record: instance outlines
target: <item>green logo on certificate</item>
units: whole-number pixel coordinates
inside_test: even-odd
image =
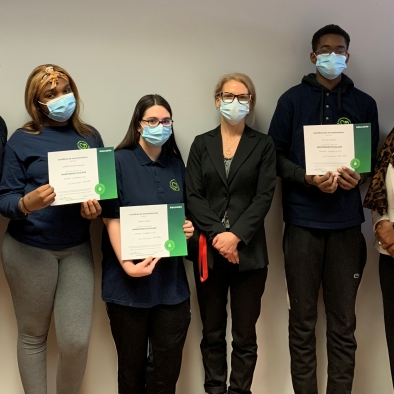
[[[88,143],[84,141],[78,141],[77,145],[78,149],[89,149],[90,147]]]
[[[170,251],[174,250],[175,246],[175,242],[171,240],[169,240],[165,242],[165,246],[164,244],[166,250]]]
[[[361,163],[359,159],[355,158],[351,161],[351,163],[350,164],[353,169],[355,169],[359,167]]]
[[[178,184],[176,180],[174,179],[173,178],[170,182],[170,188],[175,191],[179,191],[180,189]]]
[[[100,183],[96,185],[95,188],[95,192],[100,195],[104,193],[105,191],[105,186],[102,184]]]

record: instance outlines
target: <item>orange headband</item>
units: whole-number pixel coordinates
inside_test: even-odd
[[[51,89],[55,88],[58,82],[58,79],[61,78],[69,82],[69,78],[63,73],[59,71],[54,71],[52,66],[45,68],[45,73],[46,73],[42,78],[37,92],[37,96],[38,96],[46,85],[51,82]]]

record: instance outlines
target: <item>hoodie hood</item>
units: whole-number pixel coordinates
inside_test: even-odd
[[[352,80],[346,75],[342,73],[342,77],[340,83],[333,89],[331,91],[319,83],[316,79],[316,73],[311,73],[303,77],[302,83],[312,86],[312,87],[321,91],[320,115],[319,120],[320,118],[320,124],[323,124],[324,104],[324,93],[329,91],[333,93],[337,93],[338,97],[338,115],[341,116],[342,114],[341,98],[342,94],[346,93],[346,91],[353,88],[354,84]]]

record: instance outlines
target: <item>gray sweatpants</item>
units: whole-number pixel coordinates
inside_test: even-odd
[[[46,348],[47,336],[53,310],[58,346],[60,354],[57,371],[57,394],[78,394],[82,382],[86,365],[91,326],[94,284],[94,267],[90,242],[60,251],[54,251],[33,247],[17,241],[6,232],[2,246],[2,258],[5,275],[11,291],[18,327],[18,362],[22,383],[26,394],[47,394],[46,361]]]

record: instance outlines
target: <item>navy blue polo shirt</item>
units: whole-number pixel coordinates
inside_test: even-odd
[[[115,158],[118,193],[118,198],[101,202],[103,218],[120,218],[120,206],[129,206],[184,203],[184,184],[185,166],[181,159],[169,157],[164,149],[156,162],[152,161],[139,144],[134,148],[115,151]],[[107,231],[104,228],[102,243],[103,260],[102,265],[102,297],[104,301],[127,306],[146,308],[161,304],[172,305],[181,303],[190,296],[189,288],[182,257],[176,257],[162,258],[156,265],[151,275],[137,278],[131,277],[125,273],[119,262],[111,245]],[[180,188],[170,188],[175,179]]]

